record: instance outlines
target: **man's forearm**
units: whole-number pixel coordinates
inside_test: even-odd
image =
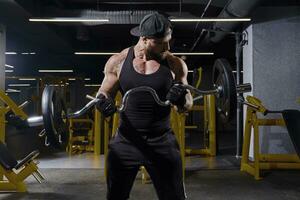
[[[193,105],[193,98],[189,90],[187,91],[189,92],[185,95],[185,99],[186,101],[184,107],[188,112],[189,109],[190,111]]]

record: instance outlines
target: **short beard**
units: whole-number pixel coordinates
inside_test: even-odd
[[[145,53],[147,60],[155,60],[159,62],[163,60],[164,60],[164,56],[162,56],[162,54],[155,53],[150,50],[145,49]]]

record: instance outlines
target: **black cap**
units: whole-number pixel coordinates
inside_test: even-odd
[[[155,12],[145,16],[141,21],[139,26],[132,29],[131,29],[130,33],[135,36],[141,36],[152,37],[161,38],[171,33],[170,30],[172,28],[171,23],[167,18],[160,14],[156,12]]]

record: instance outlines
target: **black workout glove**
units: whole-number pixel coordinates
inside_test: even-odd
[[[170,88],[168,94],[167,92],[166,99],[169,100],[173,105],[180,106],[178,107],[183,108],[186,102],[185,95],[187,94],[187,90],[183,87],[182,83],[178,82],[177,82]]]
[[[98,95],[97,97],[99,100],[96,105],[96,108],[102,113],[104,117],[108,117],[114,114],[117,110],[116,105],[115,107],[114,100],[110,97],[107,98],[102,94]]]

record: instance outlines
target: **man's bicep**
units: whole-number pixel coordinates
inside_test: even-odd
[[[118,78],[116,70],[116,65],[115,58],[113,57],[111,57],[106,64],[104,70],[104,78],[99,89],[98,93],[102,93],[107,96],[108,95],[113,95],[117,89],[118,87]]]
[[[113,95],[117,89],[118,87],[118,78],[116,74],[114,73],[109,72],[105,73],[105,76],[102,82],[101,86],[99,90],[99,92],[106,94]]]
[[[188,72],[188,68],[186,64],[183,60],[179,59],[177,62],[175,77],[175,80],[178,81],[182,82],[184,84],[188,84],[187,77]]]

